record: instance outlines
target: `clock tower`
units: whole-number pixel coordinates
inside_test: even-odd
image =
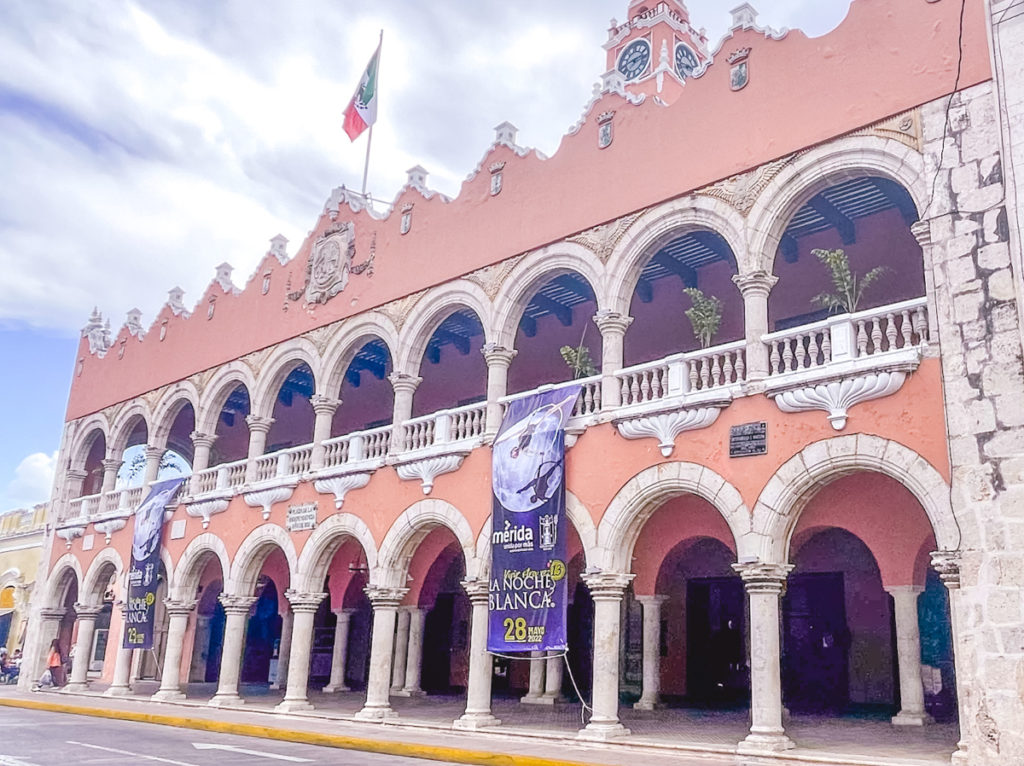
[[[608,70],[617,72],[622,78],[627,89],[637,93],[645,93],[670,103],[677,98],[686,80],[702,69],[710,59],[704,30],[695,30],[690,24],[688,10],[682,0],[630,0],[626,21],[620,25],[614,18],[610,26],[608,39],[604,46],[607,52]]]

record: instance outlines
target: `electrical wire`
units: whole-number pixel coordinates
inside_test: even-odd
[[[946,142],[950,129],[950,118],[952,103],[959,89],[962,73],[964,47],[963,43],[964,37],[964,23],[967,0],[961,0],[961,7],[959,17],[958,48],[958,57],[956,75],[953,88],[949,95],[945,110],[944,125],[939,157],[931,187],[931,197],[922,219],[926,219],[935,199],[936,185],[941,172],[945,154]]]
[[[520,661],[525,660],[529,662],[545,662],[554,657],[561,657],[564,661],[567,673],[577,697],[580,701],[581,705],[581,723],[586,726],[586,716],[587,712],[593,713],[593,708],[586,701],[580,689],[572,672],[568,656],[568,648],[564,652],[557,654],[547,654],[538,657],[514,655],[508,655],[488,650],[488,653],[494,657],[516,661]]]

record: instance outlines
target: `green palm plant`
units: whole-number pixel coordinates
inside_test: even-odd
[[[829,269],[834,292],[822,292],[812,298],[812,303],[826,309],[831,313],[854,313],[861,301],[866,290],[889,270],[885,267],[876,267],[867,272],[863,277],[859,277],[851,271],[848,255],[841,249],[834,250],[816,249],[811,252]]]
[[[560,354],[573,373],[573,379],[579,379],[591,376],[597,374],[597,369],[590,355],[589,348],[581,344],[577,349],[567,345],[560,347]]]
[[[695,337],[703,348],[708,348],[711,344],[720,327],[722,318],[722,301],[714,296],[707,296],[700,289],[693,287],[686,287],[683,291],[692,300],[692,307],[684,312],[690,322]]]

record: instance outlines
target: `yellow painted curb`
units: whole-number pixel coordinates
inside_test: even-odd
[[[20,708],[144,723],[289,742],[463,764],[486,766],[591,766],[582,762],[523,755],[497,753],[442,746],[378,740],[351,736],[285,729],[256,725],[170,715],[89,707],[44,701],[0,698],[0,706]]]

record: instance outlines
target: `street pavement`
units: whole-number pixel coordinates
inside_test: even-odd
[[[424,766],[425,760],[236,736],[187,730],[150,724],[89,718],[73,715],[5,707],[0,718],[0,766],[86,766],[126,766],[286,766],[290,764],[342,764],[346,766]]]

